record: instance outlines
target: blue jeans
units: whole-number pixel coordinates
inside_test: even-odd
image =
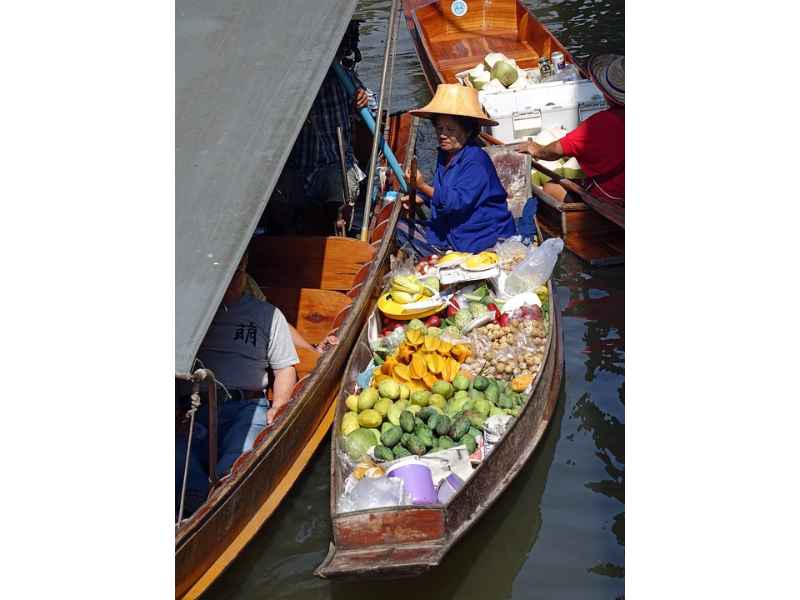
[[[216,465],[216,473],[219,478],[228,472],[237,458],[246,451],[252,449],[256,436],[266,428],[269,401],[265,398],[253,400],[230,400],[222,404],[218,410],[218,459]],[[209,490],[208,447],[208,407],[204,405],[197,411],[191,447],[184,505],[184,517],[192,514],[206,500]],[[175,513],[177,518],[189,436],[183,433],[176,437],[176,496]]]

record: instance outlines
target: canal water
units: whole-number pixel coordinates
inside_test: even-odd
[[[374,583],[346,583],[321,580],[312,574],[327,554],[330,536],[329,495],[330,439],[323,443],[301,478],[260,533],[204,596],[209,599],[282,599],[403,600],[423,596],[464,600],[523,599],[612,599],[624,596],[624,331],[624,267],[591,269],[565,250],[554,274],[565,342],[565,379],[553,422],[534,455],[500,499],[432,572],[416,579]],[[624,1],[570,0],[538,3],[524,1],[579,61],[599,52],[624,53]],[[404,21],[401,21],[392,78],[391,112],[421,106],[431,98]],[[362,19],[360,44],[363,56],[358,73],[367,85],[378,91],[389,1],[360,1],[355,17]],[[431,128],[422,129],[417,147],[421,168],[431,173],[435,144]]]

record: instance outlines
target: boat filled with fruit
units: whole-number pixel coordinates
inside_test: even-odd
[[[334,538],[328,556],[316,573],[324,577],[391,577],[415,575],[439,563],[448,550],[502,492],[534,450],[548,424],[558,397],[563,361],[559,316],[549,279],[564,243],[554,238],[539,246],[510,240],[479,254],[453,252],[416,261],[398,254],[374,309],[348,363],[339,397],[333,431],[331,505]]]

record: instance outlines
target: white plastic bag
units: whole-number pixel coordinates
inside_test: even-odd
[[[512,296],[537,288],[547,282],[551,275],[557,261],[558,257],[564,246],[563,240],[559,238],[550,238],[537,247],[532,247],[524,260],[511,271],[505,283],[504,290],[507,295]]]
[[[353,511],[406,505],[410,503],[402,480],[398,478],[389,478],[385,477],[375,478],[369,478],[365,477],[346,487],[343,494],[339,499],[339,509],[343,512],[353,512]]]

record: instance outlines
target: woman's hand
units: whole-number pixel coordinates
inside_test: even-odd
[[[427,185],[425,181],[421,171],[417,169],[416,174],[416,178],[414,182],[415,183],[414,187],[418,190]],[[411,178],[412,178],[410,166],[405,172],[405,178],[407,182],[411,183]]]

